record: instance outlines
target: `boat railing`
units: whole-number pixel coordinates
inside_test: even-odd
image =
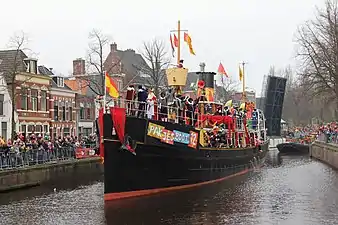
[[[191,125],[194,125],[195,115],[194,111],[189,110],[184,107],[178,108],[180,107],[175,107],[171,106],[163,105],[153,101],[141,102],[142,101],[129,100],[120,98],[113,101],[112,105],[126,109],[126,114],[129,116],[133,116],[157,120],[170,122],[177,123],[183,123]]]
[[[252,118],[244,118],[240,115],[228,117],[232,120],[233,127],[228,127],[228,124],[223,124],[222,128],[221,137],[222,141],[215,143],[211,140],[213,135],[215,132],[213,124],[208,119],[204,120],[203,119],[214,116],[211,114],[200,114],[202,113],[188,110],[184,107],[180,108],[165,105],[161,105],[156,102],[142,102],[133,100],[133,101],[120,98],[113,101],[112,105],[126,109],[126,115],[131,116],[169,122],[192,125],[203,131],[201,139],[205,139],[206,146],[219,148],[242,147],[246,147],[255,145],[256,141],[260,136],[262,122]]]

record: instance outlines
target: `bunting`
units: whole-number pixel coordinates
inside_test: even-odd
[[[192,46],[192,42],[191,37],[187,34],[189,33],[184,32],[184,41],[188,44],[189,50],[192,55],[195,55],[195,53]]]

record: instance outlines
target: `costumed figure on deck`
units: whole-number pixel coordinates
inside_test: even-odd
[[[138,105],[138,110],[137,117],[144,117],[145,115],[146,105],[147,97],[148,97],[147,93],[143,87],[141,86],[143,85],[139,85],[138,88],[138,94],[137,94],[139,106]]]
[[[185,108],[186,116],[185,114],[186,120],[186,124],[189,125],[193,125],[194,123],[193,113],[194,111],[194,103],[193,99],[187,96],[187,98],[185,100]]]
[[[153,89],[150,89],[149,92],[147,99],[147,118],[150,119],[156,119],[156,117],[155,113],[157,110],[155,109],[155,105],[158,106],[154,103],[156,103],[157,99],[154,93],[153,94]]]
[[[183,100],[181,95],[177,93],[175,93],[174,96],[174,106],[178,120],[178,123],[184,123],[183,117],[184,105],[182,101]]]
[[[136,92],[133,85],[130,85],[127,89],[126,97],[127,103],[127,112],[129,115],[133,115],[135,114],[134,107],[135,109],[134,105],[134,101],[136,97]]]
[[[165,93],[166,92],[161,92],[160,97],[158,101],[159,103],[158,108],[159,106],[159,120],[163,121],[167,121],[168,113],[168,100],[169,94]]]
[[[184,60],[182,58],[179,62],[179,65],[178,63],[177,68],[184,68],[183,65]]]

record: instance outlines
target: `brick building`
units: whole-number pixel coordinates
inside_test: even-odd
[[[51,69],[49,69],[43,66],[38,67],[40,73],[51,77],[50,85],[49,106],[50,128],[49,132],[52,138],[64,137],[68,135],[75,136],[77,135],[76,122],[75,97],[75,92],[70,89],[64,82],[64,77],[54,75]]]
[[[37,59],[29,58],[27,56],[22,50],[7,50],[5,51],[0,51],[0,72],[5,79],[2,81],[6,83],[6,88],[8,91],[10,104],[6,104],[10,109],[12,106],[12,102],[15,102],[15,110],[14,119],[12,116],[11,109],[8,117],[7,130],[11,130],[11,123],[12,119],[15,121],[16,125],[15,129],[27,134],[35,133],[40,134],[49,132],[49,121],[50,123],[48,100],[50,80],[50,77],[42,74],[39,74],[37,66]],[[13,97],[12,88],[15,88]]]
[[[78,135],[88,136],[95,131],[94,127],[95,115],[95,99],[97,94],[92,91],[89,87],[91,81],[95,82],[91,85],[94,87],[96,80],[88,79],[88,75],[86,75],[85,66],[85,60],[78,58],[73,61],[73,76],[67,78],[64,82],[69,88],[75,92],[75,107],[76,113],[77,129]],[[102,88],[102,85],[96,84]]]

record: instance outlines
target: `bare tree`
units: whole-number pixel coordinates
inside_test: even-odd
[[[240,82],[233,80],[229,78],[225,79],[222,76],[221,82],[221,86],[215,85],[216,93],[217,91],[216,96],[219,101],[224,102],[230,99],[234,95],[240,84]],[[220,75],[223,76],[225,75]]]
[[[298,29],[298,33],[296,41],[299,46],[297,56],[302,62],[300,74],[302,81],[302,85],[305,89],[304,91],[314,97],[325,97],[330,102],[334,102],[335,108],[335,116],[338,120],[338,28],[338,9],[336,0],[326,0],[325,4],[325,8],[321,9],[317,8],[317,10],[315,19],[308,21]]]
[[[161,86],[166,86],[167,83],[165,71],[168,67],[170,63],[170,57],[167,56],[167,52],[164,45],[163,41],[157,39],[151,40],[153,41],[143,43],[143,47],[142,56],[146,61],[147,65],[145,65],[141,68],[137,68],[144,74],[148,75],[148,77],[145,81],[147,85],[151,86],[155,89],[154,91],[157,96],[159,94],[159,90]]]
[[[27,77],[23,80],[18,80],[17,78],[20,73],[26,71],[23,65],[23,61],[26,56],[24,51],[27,50],[26,46],[28,42],[27,37],[24,32],[15,33],[10,39],[8,46],[9,50],[7,52],[11,56],[6,58],[6,62],[2,62],[7,65],[2,66],[0,71],[1,77],[7,86],[2,88],[4,89],[7,88],[9,94],[11,105],[11,135],[12,139],[15,136],[16,128],[15,114],[17,97],[22,93],[15,88],[21,86],[32,77]]]
[[[105,63],[107,56],[106,52],[109,48],[109,44],[110,40],[107,35],[105,35],[100,31],[94,28],[89,34],[89,41],[87,55],[87,74],[80,77],[89,88],[97,95],[104,95],[105,84],[105,80],[104,78],[105,72],[110,73],[114,68],[120,64],[120,60],[114,63],[107,68],[105,68]]]

